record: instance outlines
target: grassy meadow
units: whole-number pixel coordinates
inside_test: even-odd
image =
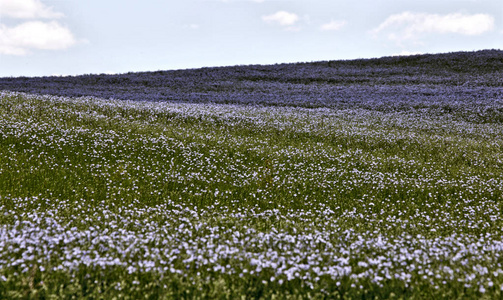
[[[98,98],[46,96],[0,91],[0,299],[198,299],[202,298],[219,299],[495,299],[503,297],[503,126],[497,114],[494,119],[466,118],[477,115],[476,107],[462,110],[425,107],[386,111],[381,109],[273,106],[205,103],[180,103],[107,100]]]

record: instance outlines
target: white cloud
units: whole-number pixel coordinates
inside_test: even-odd
[[[190,24],[187,24],[182,27],[189,29],[196,30],[200,28],[199,24],[195,24],[194,23]]]
[[[32,21],[24,21],[24,23],[9,27],[0,23],[0,54],[25,56],[35,50],[59,50],[66,49],[76,44],[77,41],[70,30],[53,19],[61,18],[65,15],[55,11],[38,0],[0,0],[0,17],[4,17],[16,19],[32,19]],[[52,19],[51,21],[35,21],[38,19]]]
[[[345,21],[336,21],[332,20],[331,22],[324,24],[319,28],[323,31],[336,31],[340,29],[348,23]]]
[[[0,17],[7,17],[21,19],[30,19],[45,18],[49,19],[60,18],[64,16],[62,13],[56,12],[51,8],[46,6],[39,0],[0,0]]]
[[[60,50],[68,48],[76,44],[77,41],[69,29],[54,21],[47,22],[35,21],[29,21],[14,27],[8,27],[0,24],[0,54],[13,55],[27,55],[33,50]]]
[[[470,36],[479,35],[489,31],[493,29],[495,22],[494,17],[486,14],[474,14],[470,15],[458,13],[443,15],[406,12],[389,16],[383,23],[381,23],[378,27],[371,31],[375,36],[382,32],[388,32],[388,38],[399,42],[406,40],[418,40],[421,35],[431,33],[443,34],[452,33]]]
[[[295,24],[299,19],[298,15],[284,11],[279,11],[276,13],[271,15],[265,16],[262,17],[262,20],[269,23],[276,23],[282,26],[291,26]]]

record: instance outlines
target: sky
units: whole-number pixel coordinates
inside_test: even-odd
[[[503,49],[503,0],[255,0],[0,0],[0,77],[96,74],[107,74],[236,65],[263,64],[380,57],[384,56],[492,49]]]

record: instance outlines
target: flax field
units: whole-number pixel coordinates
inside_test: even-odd
[[[498,50],[485,52],[362,61],[206,69],[147,74],[102,75],[65,78],[0,78],[0,299],[457,299],[498,299],[503,297],[503,56]],[[170,84],[161,95],[163,75]],[[191,83],[174,88],[176,80]],[[131,83],[144,85],[143,91]]]

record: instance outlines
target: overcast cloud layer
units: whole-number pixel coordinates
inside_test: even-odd
[[[0,0],[0,76],[105,73],[242,64],[265,64],[285,62],[309,61],[456,51],[467,51],[491,48],[503,48],[503,2],[499,0],[450,0],[442,1],[424,0],[419,2],[383,0],[343,1],[321,0],[198,0],[176,1],[95,0],[79,1],[43,0]]]

